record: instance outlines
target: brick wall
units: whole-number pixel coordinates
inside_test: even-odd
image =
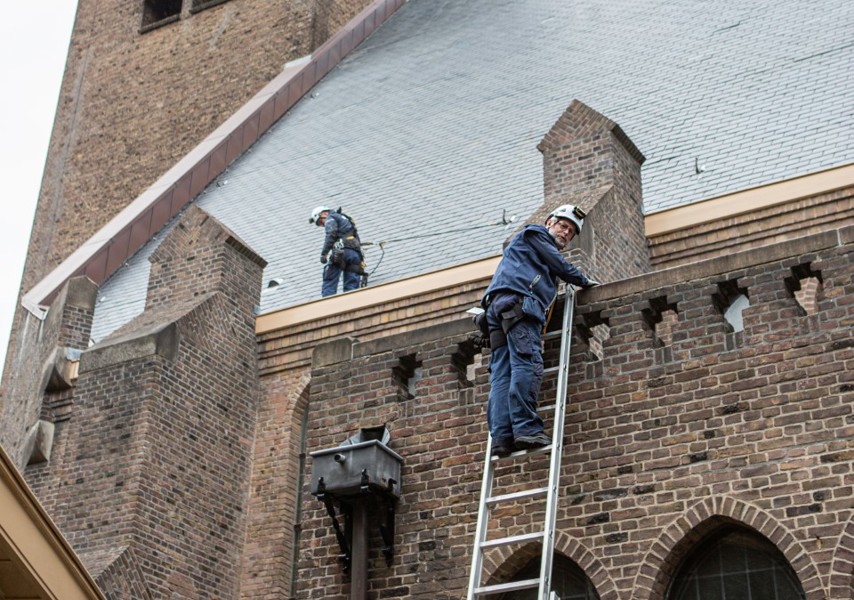
[[[3,402],[0,414],[0,443],[20,469],[26,465],[28,458],[23,455],[26,439],[26,433],[42,416],[54,421],[53,416],[44,414],[48,396],[60,399],[65,386],[50,382],[53,372],[66,370],[67,350],[83,350],[87,348],[94,312],[97,288],[92,282],[82,276],[68,281],[44,321],[28,315],[23,325],[23,334],[38,342],[30,345],[27,352],[8,357],[8,372],[18,375],[9,379],[4,386],[3,394],[7,398],[14,398],[16,402]]]
[[[476,382],[468,381],[452,359],[466,341],[470,326],[468,318],[406,334],[355,344],[344,352],[354,358],[341,362],[317,361],[312,371],[311,392],[308,404],[307,444],[309,452],[336,446],[363,427],[387,425],[392,435],[391,447],[406,460],[401,474],[403,498],[398,511],[394,549],[396,556],[393,567],[386,568],[377,523],[381,522],[376,510],[372,511],[370,537],[370,597],[449,598],[458,596],[468,571],[463,547],[468,538],[467,530],[479,487],[479,461],[472,461],[485,442],[482,399],[486,393],[486,379],[482,369]],[[350,584],[337,563],[338,550],[324,506],[309,494],[305,484],[303,498],[303,540],[300,553],[297,598],[347,598]],[[394,374],[410,355],[420,366],[420,375],[411,387]],[[412,399],[401,394],[401,385],[414,392]],[[311,481],[311,460],[306,469],[305,482]],[[327,354],[321,346],[315,356]]]
[[[262,383],[261,401],[259,406],[247,518],[246,544],[243,550],[240,598],[247,600],[260,598],[284,600],[291,597],[295,548],[301,521],[298,498],[302,468],[304,418],[310,379],[307,369],[299,369],[274,378],[265,378]]]
[[[678,563],[700,539],[725,523],[741,523],[772,541],[793,567],[809,599],[851,597],[852,486],[854,482],[852,372],[854,365],[854,286],[851,279],[853,229],[847,228],[615,283],[582,293],[576,321],[578,333],[595,320],[610,330],[598,359],[579,334],[573,344],[557,549],[581,566],[603,599],[660,598]],[[309,452],[339,444],[361,426],[387,424],[392,432],[391,447],[405,459],[393,565],[387,568],[380,554],[378,533],[372,530],[369,570],[369,597],[456,599],[465,593],[486,434],[484,408],[487,392],[485,365],[476,370],[473,382],[461,376],[459,359],[467,323],[459,322],[365,343],[356,342],[340,361],[316,359],[312,372],[307,430]],[[297,598],[347,598],[349,582],[337,563],[338,551],[327,514],[303,485],[304,516]],[[543,506],[525,505],[495,513],[508,534],[532,531]],[[496,578],[505,577],[536,554],[534,545],[512,552],[506,548],[489,555],[488,569]],[[721,313],[729,283],[746,292],[751,304],[744,312],[744,331],[734,332]],[[792,283],[808,273],[821,279],[814,314],[806,314],[791,292]],[[422,364],[413,399],[403,399],[394,371],[410,355]],[[543,475],[544,458],[524,468],[508,466],[498,477],[513,487]],[[658,338],[656,315],[672,305],[676,311],[668,345]],[[546,364],[558,359],[549,347]]]

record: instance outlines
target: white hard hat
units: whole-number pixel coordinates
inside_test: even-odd
[[[323,212],[327,212],[332,210],[331,208],[324,206],[319,206],[314,208],[311,214],[309,221],[310,224],[316,224],[320,218]]]
[[[559,206],[548,215],[547,220],[553,217],[568,219],[576,225],[577,231],[580,235],[583,225],[583,221],[587,214],[580,208],[576,206],[567,204]]]

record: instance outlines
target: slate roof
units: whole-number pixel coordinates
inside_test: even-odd
[[[542,202],[542,158],[535,145],[575,97],[619,124],[647,158],[642,171],[646,211],[655,211],[853,162],[854,156],[854,5],[848,0],[655,0],[411,0],[336,68],[196,200],[268,261],[264,282],[278,278],[283,284],[261,296],[263,313],[319,297],[321,230],[306,223],[315,205],[339,206],[356,219],[363,240],[376,243],[365,250],[372,283],[381,283],[497,254],[508,231],[502,217],[527,218]],[[103,285],[92,334],[96,341],[143,310],[149,256],[162,233]]]

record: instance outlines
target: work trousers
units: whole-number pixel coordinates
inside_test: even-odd
[[[492,349],[490,360],[490,390],[487,409],[488,425],[495,444],[511,446],[515,438],[537,434],[543,432],[543,421],[536,411],[539,391],[543,375],[543,363],[541,347],[541,324],[524,317],[508,331],[506,345]],[[490,332],[501,328],[501,313],[510,309],[518,300],[518,296],[502,294],[489,305],[486,315]]]
[[[343,262],[335,264],[331,259],[324,267],[323,273],[322,296],[325,297],[336,294],[340,277],[343,271],[343,291],[345,292],[358,289],[360,284],[360,275],[358,271],[362,260],[360,253],[352,248],[345,248],[342,250]]]

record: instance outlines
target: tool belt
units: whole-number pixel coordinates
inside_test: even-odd
[[[366,265],[363,259],[358,264],[346,263],[344,256],[344,247],[338,247],[336,241],[336,245],[333,249],[330,256],[330,262],[336,266],[348,272],[354,272],[363,275],[367,274],[365,270]]]

